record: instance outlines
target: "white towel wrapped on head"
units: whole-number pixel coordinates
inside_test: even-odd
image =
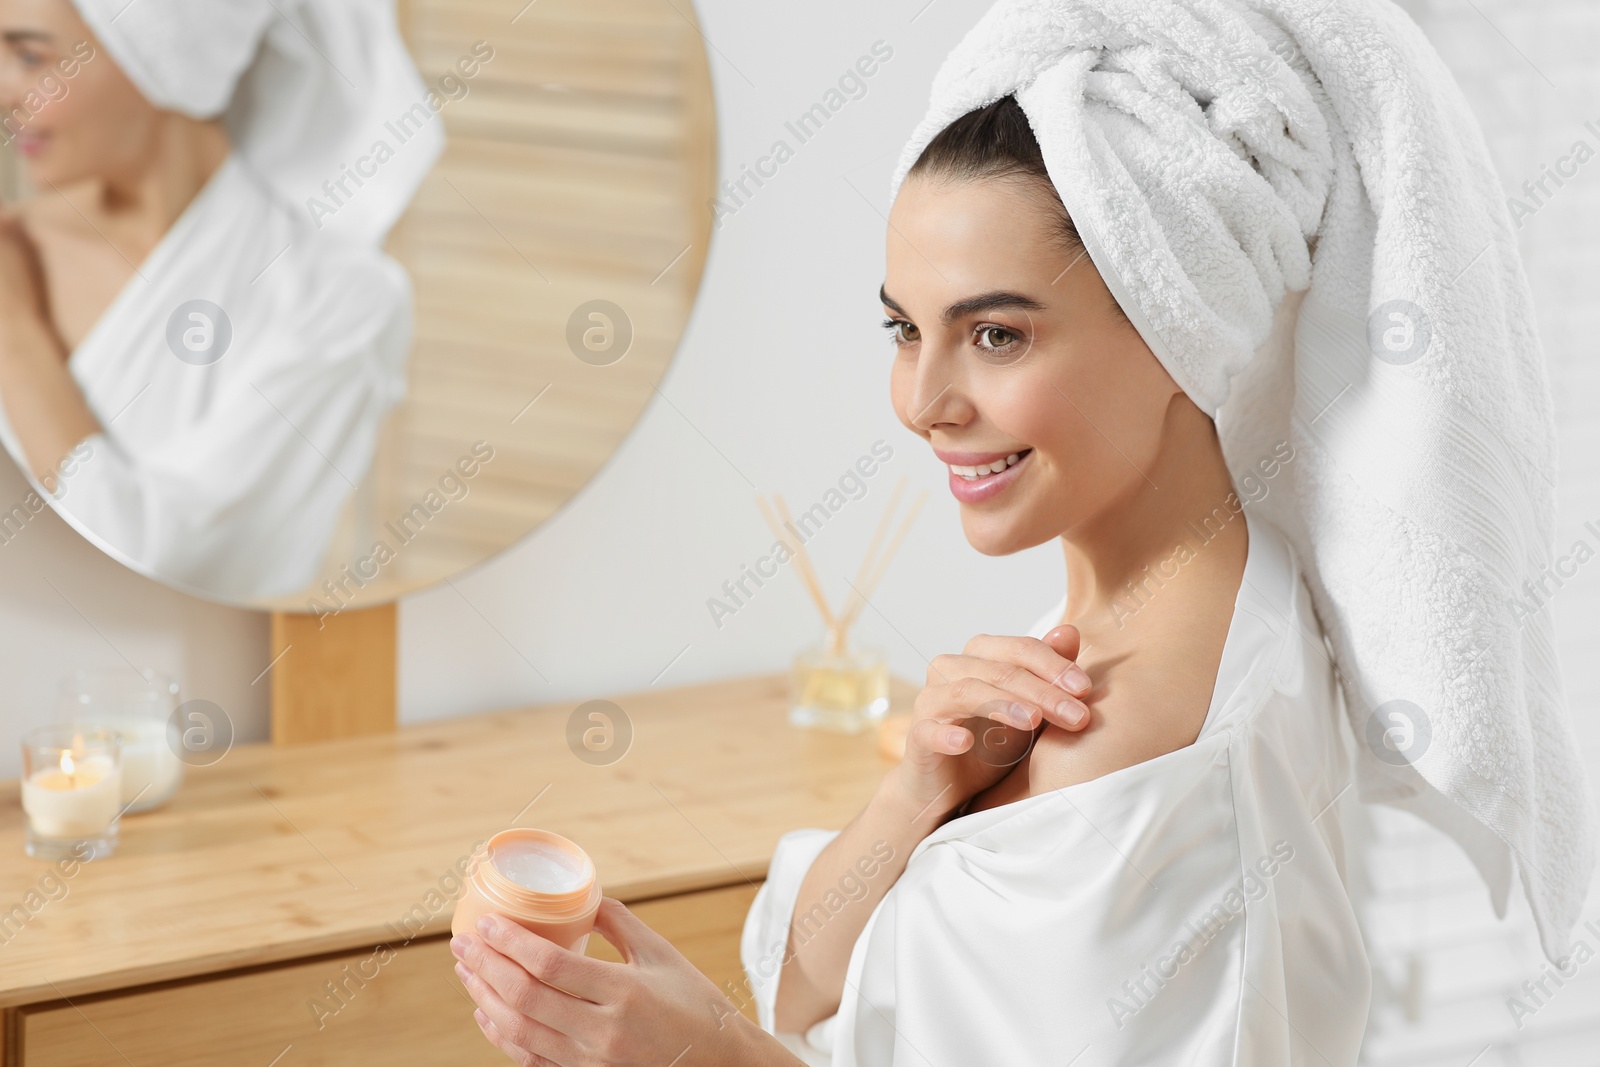
[[[946,59],[935,80],[929,109],[898,161],[892,192],[936,133],[960,116],[1013,92],[1031,123],[1050,175],[1099,272],[1149,347],[1194,402],[1214,418],[1236,481],[1284,440],[1296,449],[1284,483],[1255,505],[1293,540],[1330,642],[1361,751],[1360,794],[1406,808],[1453,834],[1479,867],[1502,916],[1515,871],[1526,890],[1547,956],[1565,954],[1595,862],[1592,806],[1566,708],[1549,604],[1529,601],[1555,556],[1555,434],[1548,378],[1514,231],[1480,128],[1448,70],[1415,23],[1388,0],[999,0]],[[1291,345],[1266,343],[1285,298],[1301,299]]]
[[[345,179],[346,170],[381,140],[392,143],[394,154],[325,225],[334,232],[371,244],[381,244],[443,149],[441,122],[424,121],[405,126],[416,131],[402,143],[387,127],[420,105],[427,111],[428,92],[396,26],[395,0],[73,0],[79,13],[111,57],[152,105],[199,119],[223,118],[235,148],[254,172],[290,204],[303,208],[308,198],[325,196],[322,183]]]

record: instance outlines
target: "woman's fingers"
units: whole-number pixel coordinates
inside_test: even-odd
[[[1021,729],[1032,730],[1037,727],[1041,717],[1070,730],[1081,728],[1088,720],[1088,708],[1081,700],[1043,683],[1020,667],[964,656],[936,657],[950,667],[955,680],[947,685],[929,685],[918,698],[917,713],[953,723],[974,717],[986,717]],[[1038,699],[1019,699],[1018,689],[1035,693]]]
[[[491,1045],[501,1051],[514,1063],[521,1067],[550,1067],[554,1061],[519,1048],[507,1041],[481,1009],[475,1009],[473,1014],[474,1020]]]
[[[1076,696],[1042,679],[1031,669],[1012,662],[994,660],[968,655],[949,655],[936,658],[935,665],[951,678],[972,677],[986,681],[995,691],[1010,694],[1012,703],[1020,704],[1028,716],[1028,721],[1022,722],[1005,715],[989,715],[1009,724],[1027,729],[1035,729],[1041,716],[1068,729],[1077,729],[1086,721],[1088,709],[1086,704]],[[990,709],[985,707],[974,713],[989,714]],[[985,692],[983,700],[994,699]],[[1039,649],[1049,651],[1040,643]]]
[[[494,989],[471,971],[467,971],[463,982],[468,993],[488,1021],[488,1025],[480,1024],[491,1041],[515,1060],[519,1051],[533,1058],[521,1062],[533,1064],[575,1062],[578,1050],[572,1040],[552,1028],[511,1008]]]
[[[640,960],[658,960],[677,951],[668,941],[634,914],[618,899],[603,896],[594,921],[594,930],[617,950],[625,962],[630,963]]]
[[[585,1010],[593,1011],[594,1006],[534,977],[518,963],[490,946],[477,936],[469,936],[452,941],[452,951],[458,955],[457,972],[466,983],[470,974],[488,985],[506,1005],[515,1011],[569,1036],[580,1033],[585,1020]]]
[[[476,931],[486,945],[519,964],[528,974],[544,983],[586,1000],[598,1003],[604,1002],[613,986],[607,963],[566,949],[499,916],[489,915],[479,921]]]
[[[1067,624],[1055,628],[1045,635],[1048,640],[1006,635],[978,635],[969,640],[963,651],[966,655],[1023,667],[1051,685],[1075,696],[1086,695],[1092,686],[1087,674],[1075,661],[1079,638],[1077,628]],[[1070,649],[1070,654],[1064,654],[1058,649]]]
[[[945,755],[958,755],[966,751],[974,739],[970,731],[945,720],[931,717],[922,717],[913,722],[907,734],[908,752],[914,748]]]

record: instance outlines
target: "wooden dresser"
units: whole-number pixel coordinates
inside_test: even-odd
[[[375,1065],[428,1067],[509,1063],[481,1037],[450,963],[451,870],[477,842],[510,825],[543,827],[573,838],[594,857],[606,894],[620,898],[674,943],[753,1017],[737,948],[742,923],[781,833],[802,826],[840,827],[864,804],[887,766],[871,732],[850,736],[796,730],[786,723],[787,676],[765,675],[609,697],[633,728],[630,748],[607,766],[581,760],[567,742],[575,701],[412,726],[383,736],[286,746],[240,745],[213,767],[191,769],[177,796],[161,810],[123,818],[119,852],[56,882],[53,864],[27,858],[16,782],[0,783],[0,1007],[4,1012],[3,1067],[142,1067]],[[894,710],[908,710],[916,688],[894,680]],[[589,954],[618,958],[597,934]]]

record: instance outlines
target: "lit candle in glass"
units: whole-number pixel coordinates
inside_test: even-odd
[[[121,736],[112,730],[69,724],[60,724],[33,729],[22,737],[23,777],[21,784],[21,801],[27,819],[26,852],[41,859],[86,858],[78,843],[87,843],[89,859],[110,855],[116,845],[119,817],[122,810]]]
[[[57,709],[57,722],[97,725],[122,734],[122,802],[127,813],[137,813],[159,806],[169,799],[183,779],[183,765],[174,739],[178,728],[172,717],[178,705],[178,687],[169,677],[148,668],[121,667],[75,670],[63,681]]]

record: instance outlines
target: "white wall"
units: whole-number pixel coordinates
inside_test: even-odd
[[[252,684],[268,663],[267,616],[195,600],[129,571],[86,542],[46,507],[0,545],[0,778],[19,775],[19,736],[24,729],[49,721],[59,682],[68,671],[81,667],[152,666],[181,681],[186,698],[205,698],[228,710],[243,741],[264,739],[267,727],[267,679]],[[30,492],[26,483],[11,461],[0,457],[0,512],[8,512]]]
[[[788,567],[718,629],[705,602],[773,544],[754,497],[781,491],[794,512],[812,503],[879,438],[894,448],[893,460],[809,544],[836,600],[841,601],[898,477],[930,490],[927,505],[858,629],[861,640],[886,646],[894,669],[920,683],[931,655],[955,650],[981,629],[1021,630],[1056,604],[1064,586],[1058,549],[1045,547],[1019,558],[987,559],[966,545],[941,464],[894,417],[887,390],[892,351],[879,324],[888,179],[901,147],[923,112],[935,67],[984,6],[967,0],[939,0],[913,19],[922,4],[746,4],[709,0],[698,5],[709,40],[719,108],[722,173],[734,176],[785,138],[797,154],[716,232],[700,301],[661,393],[601,476],[529,540],[479,571],[405,602],[402,612],[402,715],[406,721],[527,701],[566,698],[786,668],[794,653],[821,633],[816,612]],[[809,108],[879,39],[894,55],[812,140],[800,145],[783,125]]]
[[[842,601],[876,522],[902,474],[931,494],[910,537],[855,632],[889,650],[894,670],[920,681],[926,657],[956,648],[978,630],[1025,628],[1057,602],[1063,587],[1058,553],[1049,547],[1022,558],[986,559],[966,546],[940,464],[895,419],[887,397],[891,350],[878,324],[888,179],[896,154],[923,110],[935,66],[982,6],[966,0],[864,7],[842,3],[762,5],[706,0],[697,6],[710,46],[723,168],[731,176],[786,137],[797,154],[715,233],[700,303],[661,393],[600,476],[533,537],[483,568],[404,602],[401,613],[401,714],[404,721],[785,668],[795,651],[821,633],[815,612],[788,568],[718,629],[705,602],[772,545],[754,496],[780,491],[796,512],[811,505],[879,438],[894,448],[893,458],[808,546],[836,601]],[[267,662],[264,617],[178,596],[103,559],[53,516],[45,515],[0,550],[0,669],[7,683],[0,709],[0,776],[17,774],[16,733],[46,719],[59,677],[71,667],[134,661],[177,675],[188,696],[210,699],[229,711],[243,740],[266,736],[265,679],[251,684]],[[880,39],[894,54],[816,137],[801,146],[783,124],[809,108]],[[19,475],[0,457],[0,499],[7,507],[26,492]],[[48,578],[71,597],[82,617],[51,590]]]

